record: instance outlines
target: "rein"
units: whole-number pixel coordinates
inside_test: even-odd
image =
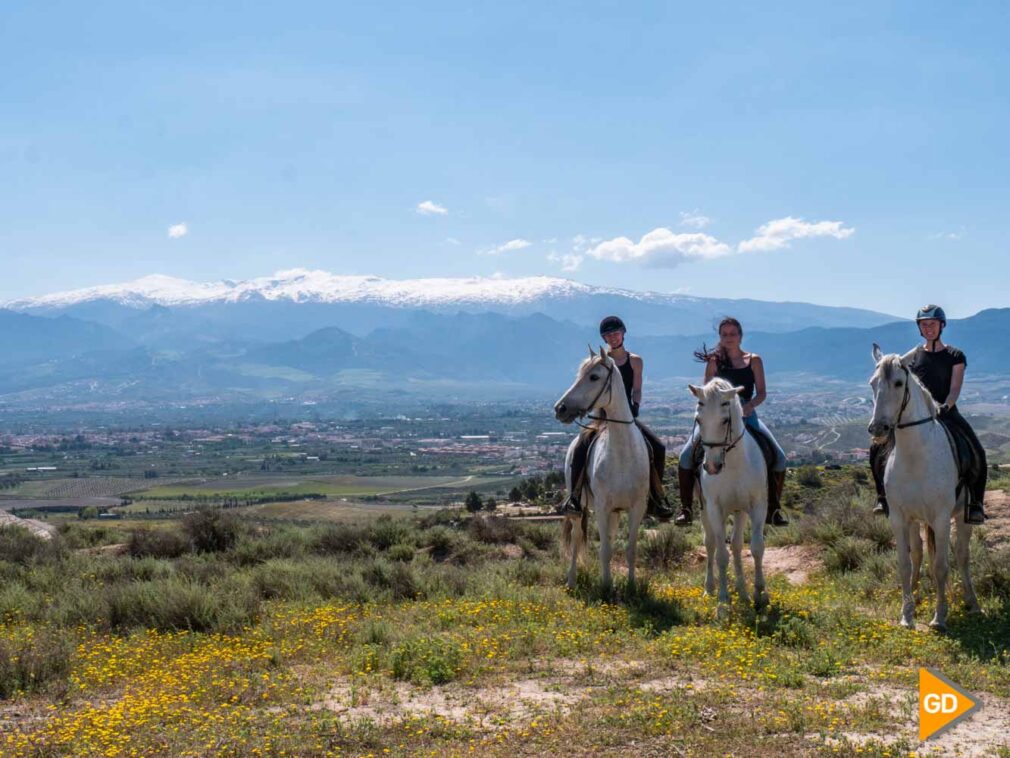
[[[726,432],[725,439],[721,442],[708,442],[704,440],[699,440],[702,446],[708,448],[725,448],[725,453],[729,452],[737,446],[746,433],[746,423],[741,433],[736,439],[730,442],[732,434],[732,418],[725,419]],[[697,427],[698,423],[696,418],[695,424]]]
[[[615,369],[611,360],[607,365],[608,374],[604,384],[588,407],[587,414],[587,418],[592,420],[630,425],[635,423],[635,420],[627,421],[623,420],[591,415],[591,412],[601,398],[604,391],[610,392],[608,399],[612,398],[612,379]],[[583,429],[593,429],[594,427],[581,423],[577,418],[574,422]]]
[[[900,423],[901,417],[906,409],[910,399],[910,386],[911,380],[910,373],[907,367],[902,366],[905,376],[905,389],[902,404],[897,417],[895,428],[902,429],[917,426],[935,420],[935,416],[931,415],[912,422]]]

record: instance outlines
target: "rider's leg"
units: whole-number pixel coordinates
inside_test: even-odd
[[[697,427],[695,427],[681,450],[678,465],[678,480],[681,506],[681,510],[674,522],[676,526],[687,526],[693,522],[693,496],[695,484],[695,472],[694,468],[695,448],[697,441]]]
[[[869,463],[876,490],[877,501],[872,513],[887,516],[889,512],[883,482],[883,476],[890,445],[888,441],[883,443],[871,443],[869,451]]]
[[[771,441],[775,452],[775,459],[768,473],[768,506],[765,523],[777,526],[784,526],[789,523],[781,509],[781,499],[785,478],[786,460],[784,451],[765,424],[760,419],[755,412],[744,420],[750,426],[756,428],[758,432]]]
[[[965,522],[971,524],[984,524],[986,517],[984,511],[983,504],[988,472],[985,450],[967,420],[959,412],[955,406],[944,415],[944,421],[956,429],[967,438],[973,450],[974,455],[968,481],[969,493],[968,505],[965,514]]]
[[[660,520],[669,520],[673,515],[672,509],[666,500],[663,484],[663,477],[665,469],[666,448],[662,441],[645,425],[640,421],[635,421],[652,451],[652,470],[650,474],[650,491],[648,513]]]
[[[596,433],[596,429],[585,429],[580,433],[578,442],[573,452],[571,467],[571,484],[569,496],[563,505],[562,511],[579,513],[582,509],[581,500],[582,486],[588,451],[592,441]]]

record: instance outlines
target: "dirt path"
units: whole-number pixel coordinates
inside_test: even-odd
[[[1003,490],[990,490],[986,492],[985,507],[987,519],[984,529],[985,541],[988,548],[997,548],[1010,545],[1010,494]]]

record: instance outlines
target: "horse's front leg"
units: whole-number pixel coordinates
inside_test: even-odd
[[[715,594],[715,559],[717,547],[716,543],[715,528],[706,506],[702,509],[703,534],[705,539],[706,559],[705,595],[712,596]]]
[[[755,569],[754,584],[754,604],[756,609],[762,608],[767,602],[766,584],[763,572],[763,558],[765,547],[763,528],[765,518],[761,516],[759,521],[751,520],[751,537],[750,546]],[[759,515],[767,509],[757,508],[753,513]]]
[[[746,586],[744,569],[742,559],[742,551],[744,531],[744,524],[745,520],[741,512],[734,513],[734,523],[731,541],[735,576],[735,584],[738,597],[745,602],[749,601],[749,598]]]
[[[912,571],[908,533],[908,524],[900,522],[894,510],[891,511],[892,526],[895,537],[898,565],[898,571],[902,592],[902,610],[900,622],[902,626],[914,629],[915,625],[914,617],[915,603],[911,586],[911,577]]]
[[[921,569],[923,554],[923,546],[919,522],[911,522],[907,528],[909,538],[911,565],[912,569],[911,578],[912,591],[916,601],[918,603],[920,599],[920,585]]]
[[[726,546],[725,537],[725,526],[724,517],[719,508],[717,501],[706,504],[707,512],[708,530],[706,534],[706,545],[710,555],[714,553],[719,572],[718,583],[718,599],[720,603],[729,603],[727,576],[727,572],[729,561],[729,553]]]
[[[628,569],[628,577],[629,589],[633,589],[636,582],[636,564],[637,542],[639,534],[640,525],[644,517],[645,509],[645,505],[633,507],[629,512],[628,535],[626,554],[626,558]]]
[[[604,591],[609,594],[612,589],[611,561],[612,557],[612,535],[610,525],[610,515],[602,504],[596,511],[597,526],[600,540],[599,552],[601,568],[601,580]]]
[[[933,574],[936,587],[937,598],[935,614],[930,623],[930,627],[939,631],[945,631],[948,610],[947,589],[947,582],[949,571],[950,516],[942,516],[936,518],[933,524],[936,544],[935,554],[933,558]]]

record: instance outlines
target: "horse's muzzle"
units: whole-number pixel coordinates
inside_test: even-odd
[[[570,408],[563,402],[559,401],[554,407],[555,418],[563,423],[572,423],[577,416],[580,415],[578,411]]]
[[[705,471],[711,476],[718,475],[722,470],[724,466],[724,463],[715,463],[705,462],[704,467]]]
[[[892,429],[890,425],[880,422],[871,422],[867,428],[869,434],[874,441],[880,441],[886,439]]]

